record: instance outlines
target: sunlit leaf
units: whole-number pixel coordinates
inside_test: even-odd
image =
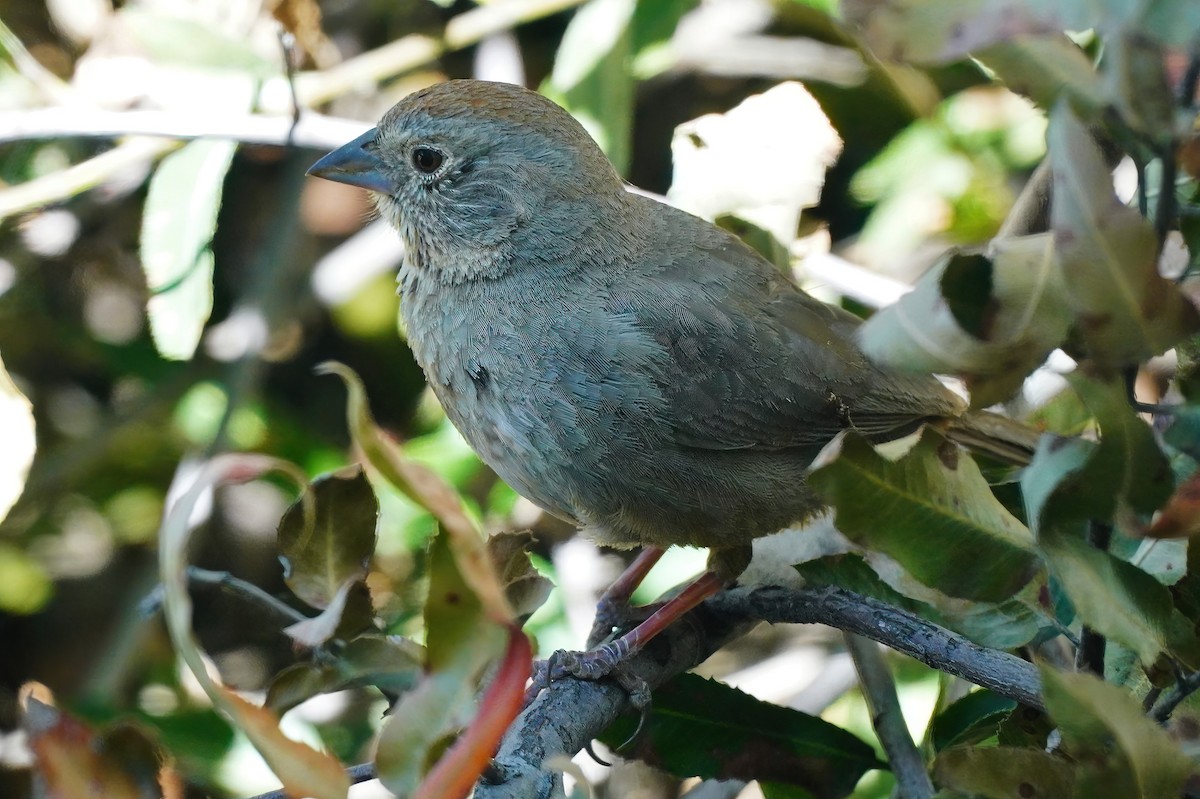
[[[353,465],[334,473],[317,478],[306,490],[305,495],[286,511],[278,526],[278,537],[285,582],[297,596],[313,607],[326,609],[340,593],[344,602],[348,583],[364,576],[375,548],[378,507],[375,495],[360,466]]]
[[[197,140],[165,157],[151,180],[143,214],[140,253],[149,293],[147,312],[155,345],[164,357],[185,360],[192,358],[212,309],[214,256],[211,248],[224,181],[237,145],[228,140]]]
[[[657,689],[643,733],[621,754],[636,758],[681,777],[758,780],[796,786],[815,799],[830,799],[849,795],[865,771],[883,767],[870,747],[855,736],[814,716],[758,700],[726,685],[691,674],[681,674]],[[613,747],[631,738],[638,719],[623,715],[600,738]]]
[[[459,570],[473,593],[480,598],[487,614],[502,625],[508,623],[515,617],[488,553],[483,535],[475,523],[465,512],[461,497],[433,471],[407,458],[397,445],[374,423],[361,381],[353,371],[341,364],[327,362],[319,368],[321,372],[334,374],[343,380],[348,390],[347,416],[352,438],[363,454],[369,466],[400,491],[434,515],[451,542],[451,548]]]
[[[1020,799],[1025,798],[1063,799],[1073,796],[1074,774],[1070,763],[1041,749],[1009,747],[964,746],[952,748],[939,754],[934,764],[934,775],[937,783],[948,788],[988,799]]]
[[[1132,774],[1137,792],[1124,794],[1132,799],[1155,799],[1178,796],[1187,777],[1192,773],[1194,766],[1165,731],[1145,715],[1138,701],[1125,690],[1085,673],[1067,674],[1044,665],[1041,670],[1047,708],[1061,731],[1064,747],[1076,759],[1103,756],[1111,752],[1119,759],[1119,770]]]
[[[709,114],[678,126],[672,139],[673,179],[668,195],[672,203],[692,214],[711,220],[730,214],[768,232],[786,248],[795,238],[802,209],[812,207],[819,201],[827,170],[841,152],[842,142],[816,101],[800,83],[784,82],[761,94],[751,96],[725,114]],[[769,169],[746,170],[743,155],[750,150],[760,163],[771,164]]]
[[[810,476],[810,483],[834,509],[836,526],[853,541],[891,556],[917,579],[952,596],[995,602],[1012,596],[1031,579],[1038,566],[1029,531],[997,501],[973,460],[932,430],[926,428],[916,446],[896,462],[881,457],[863,437],[850,433],[825,451]]]
[[[259,77],[280,72],[279,67],[254,52],[244,39],[226,35],[213,27],[177,14],[165,13],[138,6],[126,6],[117,13],[117,23],[137,43],[138,47],[159,63],[236,71]]]
[[[1096,71],[1089,57],[1071,40],[1060,34],[1051,35],[1021,36],[989,45],[973,53],[983,64],[995,72],[1004,85],[1016,93],[1027,97],[1043,109],[1050,109],[1062,98],[1067,98],[1079,109],[1100,109],[1109,96],[1102,78]]]
[[[1059,259],[1082,346],[1097,364],[1116,370],[1167,350],[1200,326],[1200,317],[1174,284],[1158,274],[1158,240],[1150,222],[1117,200],[1109,173],[1099,148],[1080,120],[1064,102],[1053,108],[1047,138],[1053,173],[1051,220]]]
[[[561,39],[551,75],[542,87],[544,93],[575,116],[600,145],[619,172],[624,173],[630,164],[633,105],[633,78],[631,70],[631,25],[637,4],[636,0],[591,0],[576,11]]]
[[[31,404],[15,384],[0,359],[0,440],[5,444],[0,449],[0,522],[5,517],[22,493],[36,449],[35,422]]]
[[[269,710],[255,706],[215,682],[208,672],[191,628],[192,604],[188,590],[186,553],[190,530],[189,520],[199,501],[219,483],[255,479],[272,470],[279,470],[301,483],[305,482],[304,475],[288,463],[264,456],[242,455],[224,455],[210,461],[188,490],[172,506],[163,522],[159,537],[159,571],[163,586],[163,613],[176,651],[215,706],[243,731],[290,793],[322,799],[346,799],[349,783],[342,766],[336,759],[284,736],[278,725],[278,718]]]
[[[484,668],[499,656],[506,643],[505,628],[488,619],[481,602],[457,567],[450,536],[443,533],[433,539],[429,556],[430,587],[425,609],[426,648],[425,677],[410,691],[403,695],[385,723],[378,739],[376,763],[380,778],[388,789],[401,796],[411,796],[426,773],[430,770],[442,744],[467,724],[477,708],[474,699],[478,680]]]
[[[900,369],[957,374],[968,381],[974,407],[986,407],[1008,398],[1020,388],[1024,380],[1066,336],[1069,324],[1064,288],[1054,257],[1052,236],[1043,235],[996,240],[989,255],[952,252],[922,277],[914,290],[870,318],[859,331],[859,341],[871,359]]]

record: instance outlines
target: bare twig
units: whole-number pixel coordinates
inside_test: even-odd
[[[264,609],[276,616],[286,625],[310,620],[307,616],[251,583],[242,580],[225,571],[215,571],[192,566],[187,569],[188,583],[194,586],[213,586]]]
[[[346,773],[352,785],[369,781],[376,778],[376,770],[373,763],[364,763],[346,768]],[[281,789],[250,797],[252,799],[292,799],[292,795]]]
[[[369,123],[331,117],[308,111],[295,123],[292,114],[274,115],[239,113],[219,115],[180,111],[148,110],[115,111],[95,108],[53,107],[0,113],[0,143],[21,140],[60,138],[92,138],[109,139],[132,135],[187,140],[202,138],[223,138],[250,144],[281,145],[292,144],[317,150],[337,146],[360,134],[369,127]]]
[[[896,788],[900,799],[928,799],[934,795],[934,789],[922,757],[909,732],[901,710],[893,677],[877,644],[853,633],[845,633],[844,638],[857,670],[862,691],[871,715],[872,725],[888,757],[889,763],[896,779]]]
[[[1150,714],[1153,719],[1160,723],[1166,722],[1178,706],[1193,693],[1200,689],[1200,672],[1187,675],[1179,679],[1175,686],[1166,694],[1158,698]]]

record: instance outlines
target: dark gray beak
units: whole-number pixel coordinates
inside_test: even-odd
[[[393,182],[387,175],[388,171],[383,161],[372,150],[368,150],[366,146],[376,140],[378,129],[373,128],[357,138],[326,155],[309,168],[306,174],[386,194],[393,194],[396,188]]]

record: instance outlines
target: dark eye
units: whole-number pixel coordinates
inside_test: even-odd
[[[435,149],[422,146],[414,149],[411,156],[413,165],[418,171],[427,174],[433,174],[442,164],[444,159],[442,153]]]

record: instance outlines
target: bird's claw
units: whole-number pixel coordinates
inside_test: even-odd
[[[584,652],[561,650],[554,652],[547,660],[534,663],[530,686],[526,693],[525,704],[529,704],[538,694],[552,682],[570,676],[593,681],[610,675],[627,693],[632,706],[642,711],[649,707],[651,696],[650,688],[646,681],[624,667],[623,661],[629,653],[622,644],[622,638],[605,644],[596,649]]]

